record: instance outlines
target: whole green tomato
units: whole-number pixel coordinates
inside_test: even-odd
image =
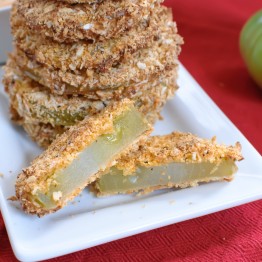
[[[247,21],[242,30],[240,36],[240,50],[246,64],[251,75],[257,84],[262,88],[262,9],[256,13]]]

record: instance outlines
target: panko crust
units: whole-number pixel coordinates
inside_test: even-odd
[[[69,129],[69,127],[63,126],[55,126],[55,127],[50,124],[38,123],[29,123],[21,121],[20,120],[20,125],[21,125],[32,140],[37,143],[38,146],[44,149],[46,149],[50,146],[52,142],[65,132],[65,131]]]
[[[57,0],[59,1],[71,4],[93,4],[100,3],[106,0]]]
[[[17,104],[11,100],[11,106],[10,110],[11,116],[12,121],[19,125],[23,126],[23,127],[33,141],[34,141],[41,147],[46,148],[53,142],[56,137],[60,135],[70,127],[66,126],[61,126],[55,125],[53,126],[49,123],[36,122],[36,118],[32,119],[32,114],[30,114],[30,118],[24,119],[25,111],[20,112],[21,116],[16,112]],[[138,109],[145,117],[149,123],[154,124],[157,120],[161,119],[160,113],[167,100],[167,99],[171,98],[177,87],[176,86],[174,81],[168,88],[164,89],[163,86],[157,86],[153,89],[150,90],[150,93],[140,97],[135,101],[135,105]]]
[[[46,87],[50,88],[51,92],[59,95],[68,94],[80,94],[84,95],[93,90],[114,89],[121,87],[125,87],[139,83],[150,81],[150,79],[160,76],[165,71],[172,70],[178,66],[177,58],[180,52],[180,46],[182,42],[180,36],[173,32],[174,26],[168,26],[160,35],[160,37],[151,48],[138,50],[136,53],[131,56],[126,56],[124,60],[119,64],[105,72],[96,73],[94,70],[87,70],[83,72],[72,71],[53,70],[34,61],[33,58],[29,58],[24,52],[17,48],[14,57],[19,67],[33,79]]]
[[[150,167],[155,166],[159,166],[173,162],[198,163],[204,162],[219,163],[223,160],[230,159],[234,161],[239,161],[243,159],[241,152],[241,146],[238,141],[235,146],[231,146],[221,145],[216,142],[216,138],[214,136],[211,140],[200,138],[190,133],[173,132],[171,134],[163,136],[154,136],[150,137],[142,144],[140,146],[138,150],[134,150],[122,155],[117,161],[116,167],[121,170],[123,170],[125,174],[130,174],[134,172],[138,166]]]
[[[24,123],[49,123],[53,126],[61,125],[66,126],[73,125],[82,120],[87,116],[91,116],[99,112],[107,106],[124,98],[128,98],[134,101],[136,107],[147,117],[150,122],[154,121],[151,116],[159,113],[166,101],[173,96],[177,87],[176,83],[177,71],[169,72],[165,73],[151,82],[125,88],[121,93],[116,91],[115,97],[107,99],[99,100],[94,100],[80,96],[62,96],[50,94],[48,89],[24,75],[14,64],[11,58],[5,67],[6,74],[3,81],[6,90],[9,95],[12,107],[16,109],[19,115],[24,119]]]
[[[61,126],[53,126],[50,124],[40,123],[42,122],[36,123],[28,123],[24,121],[23,117],[20,116],[15,108],[14,108],[11,103],[9,110],[10,108],[10,117],[13,123],[17,125],[22,126],[25,131],[32,141],[36,142],[36,144],[40,147],[44,149],[46,149],[50,146],[53,141],[71,127]]]
[[[123,153],[117,161],[115,167],[123,171],[123,174],[127,176],[134,173],[140,166],[144,167],[151,168],[176,162],[177,163],[201,163],[208,162],[218,164],[225,160],[240,161],[244,158],[241,153],[241,146],[238,141],[234,146],[228,146],[221,144],[217,144],[215,136],[211,139],[203,139],[189,133],[174,132],[168,135],[147,137],[148,138],[137,146],[133,148],[128,152]],[[96,180],[92,185],[96,192],[97,196],[101,197],[117,194],[133,194],[131,193],[147,194],[157,190],[171,188],[183,188],[196,186],[200,183],[206,183],[214,181],[230,181],[234,178],[234,172],[231,174],[226,174],[222,176],[205,177],[198,179],[192,177],[190,181],[179,183],[168,182],[167,184],[163,185],[148,187],[133,189],[135,190],[112,192],[108,193],[100,191],[99,183]],[[237,169],[235,166],[235,172]]]
[[[89,181],[81,187],[76,189],[75,192],[64,201],[59,203],[56,209],[47,210],[35,204],[30,201],[30,195],[37,184],[38,187],[45,186],[41,184],[42,179],[52,174],[57,170],[62,169],[71,163],[83,149],[87,147],[101,135],[113,130],[113,122],[116,117],[121,115],[124,111],[129,110],[133,103],[129,100],[125,99],[108,107],[99,114],[94,117],[91,117],[82,121],[77,125],[73,126],[67,131],[57,138],[50,146],[50,147],[34,160],[28,168],[22,170],[17,179],[16,184],[16,197],[20,200],[23,210],[28,213],[40,216],[50,213],[52,213],[61,208],[70,200],[80,193],[86,185],[92,182],[100,176],[99,172],[94,176],[90,177]],[[148,129],[134,143],[141,139],[144,139],[151,131],[150,125],[148,125]],[[108,166],[112,165],[114,161],[112,161]],[[126,148],[127,151],[130,148]]]
[[[102,41],[120,36],[140,22],[148,19],[155,6],[160,4],[161,0],[108,0],[100,3],[88,4],[74,4],[74,5],[54,0],[43,0],[39,1],[31,0],[18,0],[17,4],[19,13],[25,18],[26,23],[29,28],[45,36],[50,37],[56,41],[61,43],[70,42],[76,42],[82,39],[97,41]]]
[[[151,46],[156,36],[158,36],[162,26],[167,22],[172,20],[172,15],[171,10],[164,7],[157,8],[149,20],[139,24],[135,27],[128,31],[123,36],[105,41],[101,42],[97,42],[79,41],[73,44],[59,43],[55,42],[48,38],[42,36],[28,28],[25,24],[24,18],[17,12],[16,4],[14,4],[11,13],[11,22],[12,32],[17,46],[36,61],[52,69],[61,69],[62,71],[73,70],[94,69],[98,72],[104,72],[113,65],[122,60],[125,55],[134,53],[137,49],[145,48]]]
[[[42,216],[46,214],[52,213],[63,207],[69,201],[79,194],[87,185],[97,179],[102,171],[91,177],[87,183],[78,188],[64,201],[60,201],[55,209],[48,210],[30,201],[30,197],[36,185],[40,188],[42,186],[41,181],[58,170],[62,169],[67,166],[77,157],[80,152],[94,141],[101,135],[112,131],[114,119],[122,114],[122,113],[131,108],[133,103],[130,100],[126,99],[108,107],[99,114],[94,117],[91,117],[82,121],[77,125],[73,126],[67,131],[57,138],[50,146],[50,147],[34,160],[28,168],[22,170],[17,179],[16,184],[16,197],[21,203],[23,209],[26,213],[35,214]],[[124,150],[129,150],[135,143],[148,136],[151,131],[151,127],[149,124],[147,129],[137,140],[129,147]],[[110,167],[114,163],[115,159],[113,159],[106,168]]]

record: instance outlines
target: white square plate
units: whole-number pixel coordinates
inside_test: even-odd
[[[66,254],[125,237],[174,223],[197,217],[262,198],[262,160],[260,155],[246,139],[211,100],[186,70],[181,65],[179,82],[181,87],[174,99],[168,102],[163,112],[164,120],[156,124],[155,134],[164,134],[176,130],[194,133],[202,137],[210,138],[217,134],[218,141],[230,144],[240,141],[243,147],[243,153],[245,160],[239,163],[239,170],[234,181],[230,183],[224,182],[211,183],[188,189],[159,191],[152,194],[140,197],[128,196],[117,196],[98,199],[86,190],[83,194],[65,208],[57,213],[40,218],[24,214],[17,203],[10,202],[6,199],[14,194],[14,185],[16,176],[41,150],[28,139],[23,131],[10,123],[8,116],[8,102],[2,88],[0,88],[0,171],[4,176],[0,181],[0,201],[1,209],[13,250],[18,259],[24,261],[33,261],[46,259]]]

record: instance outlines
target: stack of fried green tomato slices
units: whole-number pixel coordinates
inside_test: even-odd
[[[127,98],[133,101],[135,106],[145,117],[152,124],[160,118],[160,112],[167,100],[173,96],[177,88],[177,76],[178,64],[177,59],[181,49],[182,39],[178,34],[176,25],[173,21],[171,10],[161,5],[162,0],[116,0],[99,1],[95,0],[70,0],[66,1],[44,0],[37,1],[27,0],[18,0],[12,8],[11,23],[15,49],[9,58],[5,70],[4,84],[10,99],[10,109],[12,120],[23,127],[32,139],[45,149],[58,136],[87,117],[92,117],[108,106]]]

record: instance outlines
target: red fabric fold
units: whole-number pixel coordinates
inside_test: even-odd
[[[248,74],[239,52],[238,41],[241,28],[251,14],[262,8],[261,0],[244,1],[234,0],[209,1],[205,0],[198,1],[192,0],[168,0],[164,2],[173,8],[174,17],[178,24],[179,30],[185,41],[182,54],[180,60],[205,90],[232,121],[243,133],[257,149],[261,154],[262,150],[262,92],[254,83]],[[163,261],[255,261],[262,261],[262,200],[253,203],[199,218],[169,226],[99,246],[55,259],[50,261]],[[0,217],[0,262],[16,261],[9,242],[2,218]]]

